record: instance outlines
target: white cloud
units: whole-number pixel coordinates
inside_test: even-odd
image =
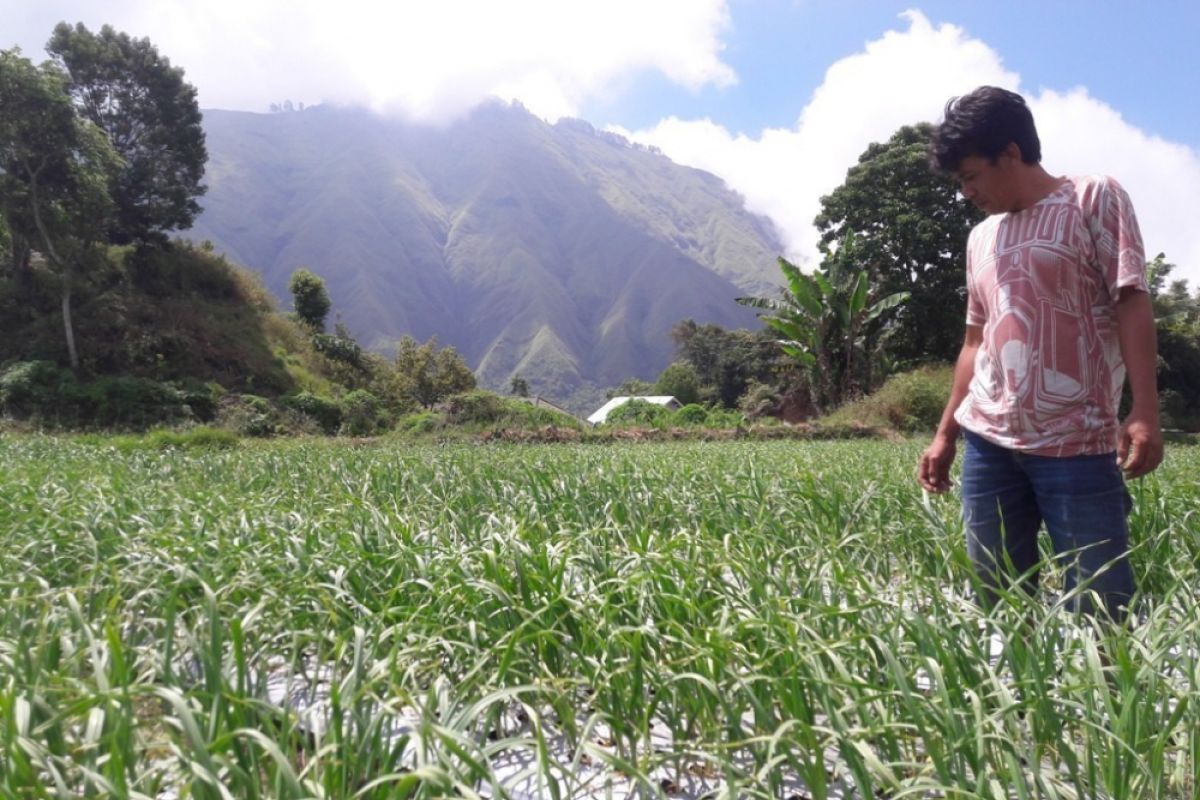
[[[675,161],[714,172],[745,197],[749,209],[772,218],[782,235],[790,257],[811,265],[817,257],[817,234],[811,223],[819,210],[819,198],[837,187],[869,143],[884,140],[903,124],[940,119],[946,99],[987,83],[1019,91],[1019,75],[1006,69],[998,53],[953,24],[934,25],[918,11],[904,13],[908,30],[887,32],[860,51],[833,64],[792,128],[763,130],[758,136],[735,134],[708,119],[684,120],[672,117],[645,131],[617,130],[633,140],[657,146]],[[1200,227],[1193,222],[1200,216],[1200,155],[1187,147],[1150,136],[1126,123],[1118,113],[1080,88],[1064,93],[1045,90],[1029,96],[1043,142],[1043,163],[1055,174],[1102,172],[1116,176],[1129,191],[1138,210],[1149,255],[1163,251],[1181,267],[1173,277],[1187,277],[1193,286],[1200,282]]]
[[[378,2],[374,0],[297,0],[288,3],[263,0],[63,0],[0,0],[4,18],[17,21],[27,54],[37,56],[57,20],[82,21],[94,30],[104,22],[136,36],[148,36],[197,86],[202,106],[263,111],[271,101],[343,102],[396,111],[424,121],[447,121],[491,95],[519,99],[531,110],[551,119],[576,113],[582,102],[639,72],[656,71],[684,87],[726,86],[737,80],[731,68],[721,60],[722,36],[730,22],[725,0],[439,0],[427,2]]]
[[[1029,100],[1042,138],[1043,162],[1056,174],[1102,173],[1112,175],[1128,190],[1138,215],[1148,257],[1163,251],[1179,268],[1169,279],[1186,278],[1194,289],[1200,286],[1200,169],[1200,152],[1146,133],[1126,122],[1116,110],[1089,95],[1086,89],[1078,88],[1062,93],[1045,89]]]

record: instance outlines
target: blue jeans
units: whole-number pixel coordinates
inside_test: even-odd
[[[1089,614],[1094,612],[1093,591],[1113,620],[1123,619],[1135,586],[1128,559],[1128,515],[1132,504],[1113,453],[1092,456],[1054,457],[1031,455],[999,446],[971,432],[964,432],[965,445],[962,478],[963,509],[968,551],[980,581],[979,600],[987,608],[998,600],[998,589],[1010,589],[1018,576],[1024,576],[1020,586],[1029,593],[1036,589],[1039,558],[1037,533],[1044,520],[1056,558],[1065,569],[1065,592],[1072,597],[1070,607]],[[1073,594],[1080,585],[1085,591]]]

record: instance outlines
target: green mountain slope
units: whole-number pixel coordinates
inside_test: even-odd
[[[549,125],[520,108],[493,103],[448,128],[417,127],[363,111],[320,107],[297,113],[266,115],[205,111],[209,162],[205,211],[188,236],[210,240],[232,258],[262,272],[267,286],[284,298],[290,272],[303,265],[322,275],[345,324],[367,346],[385,351],[399,336],[436,337],[460,350],[486,386],[501,388],[519,373],[538,391],[563,398],[582,387],[610,385],[630,376],[653,378],[671,359],[670,327],[683,317],[730,326],[754,325],[750,312],[732,302],[735,296],[765,291],[774,280],[780,246],[767,221],[744,212],[740,199],[711,174],[679,166],[657,153],[573,120]]]

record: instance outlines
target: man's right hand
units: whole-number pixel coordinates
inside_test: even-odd
[[[918,479],[924,489],[933,493],[943,493],[949,490],[952,485],[949,474],[956,454],[956,443],[953,437],[938,435],[933,441],[929,447],[923,452],[918,465]]]

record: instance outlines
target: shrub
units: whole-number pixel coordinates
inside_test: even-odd
[[[77,409],[77,418],[81,421],[104,427],[144,428],[185,418],[190,416],[185,394],[173,386],[148,379],[125,376],[107,376],[62,394],[62,401],[66,407]]]
[[[407,434],[422,434],[429,433],[441,427],[442,421],[439,415],[430,411],[422,411],[406,415],[396,422],[396,430]]]
[[[184,386],[180,391],[182,401],[198,421],[211,422],[216,416],[219,400],[224,394],[224,388],[215,382],[211,382],[203,385]]]
[[[940,420],[953,383],[953,366],[928,367],[890,377],[874,394],[844,405],[821,421],[824,425],[837,426],[845,425],[884,426],[907,432],[933,431]]]
[[[641,399],[632,399],[612,410],[607,417],[606,424],[614,424],[660,426],[666,423],[670,418],[672,412],[668,408]]]
[[[530,429],[550,427],[579,429],[581,425],[580,421],[573,416],[550,407],[538,406],[523,400],[504,398],[504,414],[500,421],[504,426]]]
[[[359,344],[353,339],[345,337],[321,333],[315,333],[312,338],[312,348],[332,361],[343,363],[361,369],[363,365],[363,352]]]
[[[671,421],[680,425],[704,425],[708,419],[708,410],[704,407],[698,404],[693,403],[685,405],[674,412]]]
[[[386,425],[386,421],[382,413],[380,401],[371,393],[365,390],[355,390],[348,393],[342,400],[342,432],[356,436],[364,436],[373,435]]]
[[[167,430],[152,431],[146,438],[146,442],[152,449],[165,449],[171,447],[181,449],[227,449],[237,446],[240,440],[234,432],[227,430],[202,426],[186,431],[179,432]]]
[[[734,429],[742,427],[747,423],[746,416],[740,411],[722,408],[708,408],[703,426],[712,429]]]
[[[738,409],[749,418],[754,420],[777,413],[777,410],[781,404],[781,398],[779,390],[770,384],[756,382],[750,385],[738,401]]]
[[[223,397],[219,402],[216,420],[219,425],[234,431],[241,436],[256,437],[270,437],[280,432],[278,413],[266,399],[252,394],[242,394]]]
[[[0,411],[7,415],[22,418],[33,416],[56,416],[61,410],[61,398],[64,389],[75,384],[74,375],[49,361],[26,361],[14,363],[0,373]]]
[[[291,409],[312,419],[316,422],[324,433],[332,435],[337,432],[341,424],[343,415],[341,406],[333,400],[307,392],[300,393],[283,398],[281,402],[287,408]]]
[[[498,395],[482,390],[476,390],[451,396],[447,402],[447,421],[454,425],[473,424],[491,424],[500,420],[505,414],[505,404]]]

